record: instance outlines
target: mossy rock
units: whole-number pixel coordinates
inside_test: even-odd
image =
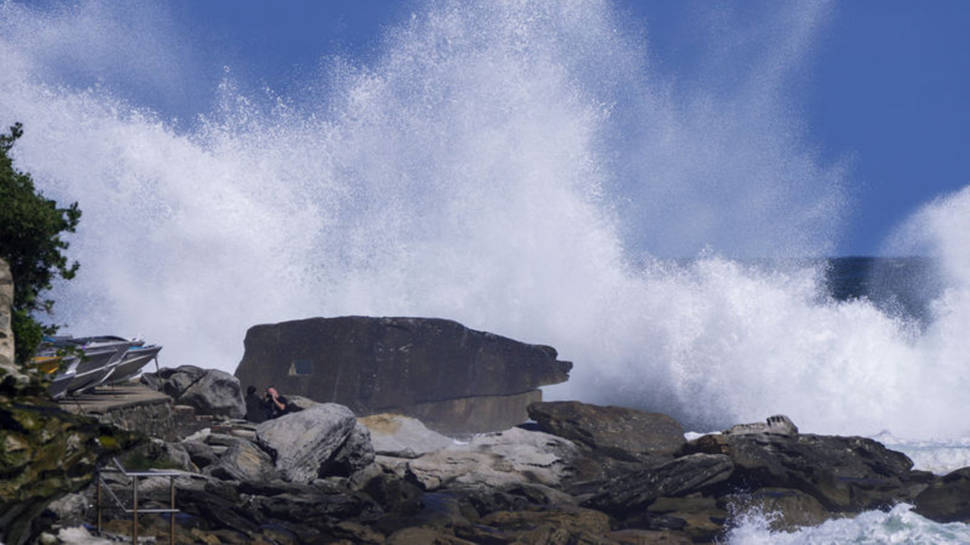
[[[91,483],[97,466],[113,456],[119,455],[144,441],[144,436],[100,423],[95,419],[67,413],[59,409],[44,396],[15,397],[0,397],[0,446],[8,447],[0,451],[0,505],[0,541],[9,545],[20,545],[36,537],[38,529],[33,528],[33,521],[50,502],[68,493],[77,491]]]

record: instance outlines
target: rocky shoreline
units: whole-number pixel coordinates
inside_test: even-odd
[[[154,439],[123,456],[156,467],[176,467],[185,472],[177,481],[176,543],[356,544],[596,544],[711,543],[724,536],[738,516],[752,509],[776,513],[773,528],[788,530],[903,502],[913,504],[917,512],[936,521],[969,520],[966,490],[970,468],[941,477],[913,469],[910,459],[867,438],[803,434],[784,416],[687,441],[679,424],[666,415],[569,401],[534,403],[528,409],[534,423],[459,441],[432,431],[412,417],[387,413],[359,418],[345,406],[299,399],[305,410],[258,424],[226,416],[178,441]],[[95,521],[93,486],[56,501],[44,514],[48,523],[44,540],[55,544],[57,530]],[[145,508],[165,508],[169,500],[168,479],[148,477],[139,485],[139,503]],[[158,515],[142,517],[139,533],[167,541],[169,519]],[[106,530],[127,537],[131,519],[117,515],[106,518]],[[112,477],[121,491],[131,484]]]
[[[303,335],[308,328],[324,336],[320,344],[333,352],[336,340],[350,345],[340,362],[296,352],[274,360],[272,345],[252,335],[244,376],[288,377],[288,384],[331,387],[367,414],[357,414],[347,405],[290,396],[301,411],[257,424],[242,419],[246,409],[239,378],[222,371],[185,366],[142,375],[137,402],[112,407],[95,393],[86,408],[76,399],[73,415],[50,401],[40,374],[14,365],[8,312],[13,282],[0,261],[0,540],[8,545],[98,542],[86,530],[97,519],[95,473],[116,459],[128,469],[174,468],[178,513],[174,518],[175,543],[294,545],[326,543],[382,545],[543,544],[623,545],[712,543],[722,538],[746,512],[773,513],[772,527],[782,531],[907,502],[921,515],[939,522],[970,522],[970,467],[942,476],[914,470],[911,459],[868,438],[804,434],[786,417],[776,416],[687,441],[681,425],[668,415],[568,401],[529,403],[529,423],[456,439],[439,432],[463,424],[472,431],[526,418],[508,396],[535,396],[536,386],[565,380],[571,364],[559,361],[552,347],[528,345],[440,320],[347,318],[318,319],[259,327],[256,332]],[[433,381],[456,373],[465,380],[488,375],[487,389],[455,391],[461,406],[492,406],[486,418],[470,423],[449,399],[439,399]],[[141,511],[168,508],[172,495],[169,477],[145,476],[136,486]],[[139,519],[138,535],[157,541],[168,538],[170,520],[149,513]],[[106,510],[103,517],[105,535],[128,538],[132,520],[122,512]],[[401,412],[379,410],[373,393],[394,388],[398,380]],[[132,492],[131,479],[117,473],[102,473],[108,488]],[[353,375],[353,388],[340,387],[330,375],[332,368]],[[413,416],[434,403],[437,430]],[[373,374],[386,367],[398,374],[389,382]],[[511,363],[520,359],[530,362],[526,373]],[[366,373],[346,361],[372,366]],[[457,360],[475,369],[454,369]]]

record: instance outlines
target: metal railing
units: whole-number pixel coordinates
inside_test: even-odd
[[[104,506],[102,500],[104,491],[112,499],[116,507],[126,513],[132,515],[131,536],[133,545],[138,543],[138,514],[169,514],[169,545],[175,545],[175,514],[180,512],[175,506],[175,477],[192,475],[182,471],[149,470],[145,471],[127,471],[117,459],[113,457],[112,462],[115,467],[99,468],[96,480],[97,530],[100,536],[102,532],[102,515]],[[168,477],[170,486],[170,508],[138,509],[138,482],[141,477]],[[131,509],[127,508],[121,500],[103,479],[103,473],[119,473],[129,478],[131,485]]]

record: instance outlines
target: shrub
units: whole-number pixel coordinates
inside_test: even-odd
[[[56,333],[58,326],[39,322],[35,317],[39,313],[51,314],[54,301],[43,296],[43,292],[50,289],[52,280],[59,276],[65,279],[73,278],[79,266],[77,262],[70,262],[63,253],[70,245],[60,237],[63,232],[75,232],[81,213],[76,202],[65,208],[59,208],[57,203],[37,190],[30,175],[16,169],[9,153],[14,143],[23,133],[21,124],[17,123],[10,128],[9,134],[0,134],[0,257],[9,263],[15,284],[12,324],[16,345],[16,360],[22,364],[29,360],[44,335]]]

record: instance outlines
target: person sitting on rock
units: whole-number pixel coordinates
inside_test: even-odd
[[[255,386],[248,386],[245,398],[246,410],[246,420],[255,423],[260,423],[268,419],[268,406],[257,394],[257,390]]]
[[[271,386],[266,389],[265,402],[267,408],[268,416],[270,419],[278,417],[293,411],[290,410],[290,403],[284,396],[280,395],[274,387]]]

